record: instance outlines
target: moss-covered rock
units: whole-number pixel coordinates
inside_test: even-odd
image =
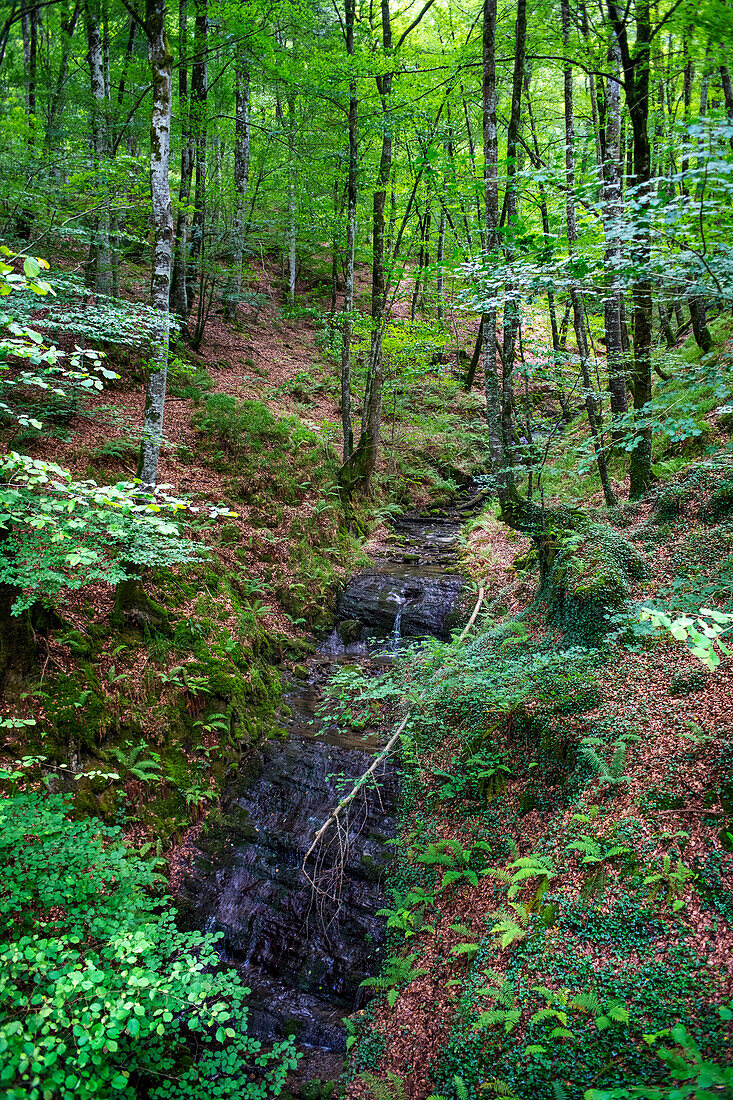
[[[542,594],[547,602],[549,620],[563,630],[567,640],[583,643],[596,643],[608,629],[610,615],[622,607],[628,598],[630,580],[643,578],[647,565],[646,559],[633,544],[608,525],[590,521],[584,517],[577,517],[574,527],[559,531],[541,547],[545,558]]]

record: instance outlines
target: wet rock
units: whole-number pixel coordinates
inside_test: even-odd
[[[321,853],[319,884],[326,894],[316,897],[300,866],[316,829],[338,802],[346,786],[367,769],[372,758],[362,750],[294,738],[287,742],[263,746],[261,772],[248,789],[239,792],[220,820],[200,843],[200,857],[179,898],[184,917],[206,930],[224,932],[222,955],[228,963],[235,965],[252,991],[251,1030],[265,1038],[297,1022],[300,1041],[331,1049],[344,1049],[344,1036],[340,1018],[355,1007],[361,979],[379,969],[385,923],[374,915],[384,900],[376,868],[383,867],[393,852],[385,843],[396,827],[391,815],[397,799],[397,780],[394,772],[382,775],[380,795],[372,792],[355,808],[347,825],[349,842],[342,865],[343,850],[334,833],[332,846]],[[338,906],[328,896],[338,897]]]
[[[419,574],[403,567],[386,564],[382,569],[366,571],[353,578],[342,595],[339,604],[339,616],[347,620],[358,620],[385,633],[392,633],[399,614],[401,635],[408,637],[418,637],[428,635],[446,636],[445,621],[457,600],[463,585],[462,578],[436,571]]]
[[[358,619],[348,619],[338,623],[336,629],[339,637],[343,643],[347,645],[353,642],[359,641],[363,633],[363,625]]]

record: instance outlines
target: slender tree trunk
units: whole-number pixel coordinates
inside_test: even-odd
[[[633,385],[635,421],[635,438],[630,463],[630,495],[635,500],[644,494],[652,479],[651,463],[652,435],[648,406],[652,396],[651,346],[653,319],[653,303],[650,266],[651,249],[650,202],[651,157],[648,133],[650,48],[652,39],[649,0],[635,0],[636,35],[633,53],[629,45],[625,21],[614,0],[607,0],[609,14],[620,49],[626,100],[633,132],[633,163],[636,209],[633,249],[636,272],[632,289],[634,309],[634,352]]]
[[[707,324],[707,305],[703,294],[692,295],[689,303],[694,339],[705,356],[711,352],[713,345],[712,336]],[[707,114],[707,101],[710,78],[710,69],[707,62],[702,75],[700,94],[700,116],[704,118]],[[698,156],[698,172],[702,169],[704,163],[702,157]],[[704,148],[704,138],[700,138],[699,143],[699,148]],[[706,61],[709,51],[708,50],[706,54]]]
[[[296,156],[296,98],[294,90],[288,92],[288,217],[287,240],[288,274],[288,299],[291,305],[295,303],[296,283],[296,175],[297,171]]]
[[[331,294],[329,312],[332,318],[336,311],[339,287],[339,237],[340,220],[343,213],[343,202],[339,200],[341,191],[339,173],[334,176],[333,187],[333,212],[331,238]]]
[[[727,118],[733,124],[733,84],[728,67],[725,65],[720,65],[720,71],[721,81]],[[733,151],[733,136],[730,137],[730,146]]]
[[[558,326],[554,291],[548,287],[547,295],[550,326],[553,351],[554,369],[558,395],[564,421],[568,423],[571,418],[570,408],[566,397],[565,386],[562,374],[563,357],[561,353],[561,344]],[[544,246],[544,262],[548,263],[552,261],[553,250],[549,219],[546,189],[540,176],[539,187],[540,210],[543,229]],[[529,121],[534,153],[533,163],[538,170],[541,166],[541,156],[531,104],[529,76],[525,76],[525,96],[527,115]]]
[[[485,315],[482,315],[479,326],[472,356],[468,364],[465,378],[463,384],[463,388],[465,392],[470,392],[473,387],[476,372],[479,362],[482,358],[483,348],[483,328]]]
[[[60,120],[64,89],[67,77],[72,41],[81,5],[81,0],[75,0],[73,11],[69,16],[68,8],[62,16],[60,22],[61,34],[61,54],[58,73],[53,90],[50,97],[44,143],[44,152],[47,156],[51,150],[59,148],[61,143],[61,131]]]
[[[666,308],[660,302],[658,305],[658,310],[660,322],[660,327],[661,331],[664,336],[667,348],[671,350],[674,346],[675,342],[670,323],[671,306]]]
[[[187,307],[190,314],[203,260],[206,210],[207,162],[207,60],[208,0],[195,0],[194,53],[191,86],[191,126],[193,134],[195,167],[194,206],[188,267],[186,275],[187,289]]]
[[[241,294],[245,244],[246,205],[249,180],[250,158],[250,70],[248,61],[241,54],[237,60],[235,71],[235,136],[234,159],[234,184],[236,204],[233,229],[234,247],[233,252],[234,274],[231,282],[225,310],[228,320],[236,317],[237,306]]]
[[[471,121],[463,85],[460,88],[466,126],[470,161],[472,169],[472,176],[475,186],[477,221],[482,248],[486,247],[483,222],[483,216],[481,206],[480,190],[478,186],[478,173],[476,164],[475,145]],[[464,211],[464,220],[470,252],[474,252],[468,220]],[[449,148],[449,157],[452,162],[453,149]]]
[[[507,263],[510,267],[514,260],[515,252],[511,238],[512,226],[516,220],[517,211],[516,179],[518,146],[521,122],[522,91],[525,77],[526,39],[527,20],[526,15],[526,0],[517,0],[517,12],[515,32],[515,52],[512,85],[512,99],[507,138],[507,180],[500,225],[506,224],[509,230],[505,252]],[[516,285],[507,285],[503,322],[502,376],[502,431],[505,451],[508,456],[512,455],[514,447],[513,397],[513,378],[516,355],[516,344],[520,323],[520,312]]]
[[[23,42],[24,60],[25,103],[28,126],[28,146],[33,146],[35,142],[36,107],[37,51],[38,7],[30,2],[26,2],[23,7],[21,21]]]
[[[369,493],[380,447],[383,389],[383,359],[382,342],[386,303],[385,247],[385,215],[387,192],[391,176],[393,147],[392,121],[390,116],[393,75],[389,70],[377,79],[382,108],[383,134],[376,189],[373,196],[372,247],[372,294],[371,317],[372,330],[368,378],[368,391],[365,397],[365,425],[359,444],[361,455],[361,478],[364,490]],[[392,37],[389,0],[381,0],[382,41],[385,57],[389,58],[392,51]]]
[[[101,293],[110,294],[112,290],[112,267],[110,245],[110,217],[108,196],[100,192],[107,189],[105,169],[109,150],[107,128],[106,94],[100,21],[100,9],[95,0],[86,0],[85,11],[92,100],[91,117],[91,129],[93,160],[99,187],[97,197],[103,200],[102,210],[94,216],[93,220],[87,266],[87,285]]]
[[[150,172],[155,244],[152,278],[152,306],[159,311],[159,324],[147,387],[139,470],[143,491],[152,492],[156,483],[162,433],[166,388],[170,327],[170,287],[174,229],[169,183],[169,167],[172,90],[172,58],[168,48],[166,29],[166,0],[146,0],[146,29],[152,74],[153,102],[150,137],[151,143]]]
[[[489,254],[497,249],[499,217],[498,186],[498,134],[497,130],[496,41],[497,0],[483,0],[482,87],[486,247]],[[508,493],[510,475],[507,466],[502,427],[502,402],[497,370],[497,348],[496,307],[492,305],[484,310],[481,321],[483,369],[488,429],[488,449],[491,468],[497,482],[497,488],[502,508]]]
[[[444,274],[443,270],[446,226],[446,216],[445,209],[441,206],[437,244],[436,258],[437,272],[436,286],[437,306],[437,321],[442,324],[445,318],[444,285]]]
[[[593,392],[589,366],[589,352],[582,293],[574,282],[570,290],[575,332],[583,382],[586,408],[600,478],[607,506],[613,507],[617,504],[609,477],[600,429],[600,420],[597,395]],[[570,257],[574,255],[577,236],[575,206],[575,157],[573,89],[572,66],[567,62],[564,67],[566,190],[566,213],[568,246]],[[570,22],[569,0],[561,0],[561,13],[564,49],[567,54],[569,44]]]
[[[419,218],[420,226],[420,246],[418,260],[418,269],[411,301],[411,320],[414,321],[418,308],[424,308],[425,270],[429,265],[429,241],[431,221],[430,198],[429,191],[424,216]]]
[[[191,124],[191,110],[188,89],[188,66],[187,0],[179,0],[179,47],[181,55],[178,68],[179,111],[181,118],[181,167],[175,235],[173,266],[171,284],[171,309],[177,316],[181,324],[185,327],[189,313],[187,286],[188,218],[186,209],[190,200],[194,158],[193,134]]]
[[[615,422],[627,413],[626,382],[627,363],[624,356],[621,327],[621,309],[623,292],[620,271],[623,261],[621,230],[622,202],[620,172],[620,82],[613,77],[620,73],[620,58],[617,44],[614,39],[609,50],[607,63],[610,74],[606,81],[604,156],[603,168],[604,222],[606,241],[606,264],[607,278],[604,313],[608,379],[612,417]],[[618,445],[622,432],[616,425],[612,424],[612,438]]]
[[[347,196],[347,228],[344,315],[342,336],[341,373],[341,393],[340,397],[343,438],[343,462],[347,464],[353,452],[353,433],[351,409],[351,357],[352,317],[354,306],[354,276],[358,182],[358,101],[356,80],[352,77],[349,86],[349,106],[348,123],[349,145]],[[346,47],[349,58],[354,58],[354,31],[356,0],[345,0]]]

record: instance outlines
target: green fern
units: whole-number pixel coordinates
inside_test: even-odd
[[[515,897],[527,882],[533,879],[539,879],[531,906],[531,908],[539,905],[549,886],[550,881],[558,875],[551,858],[534,853],[527,857],[520,857],[510,864],[511,876],[511,884],[508,893],[509,898]]]
[[[665,854],[661,869],[646,876],[643,884],[649,888],[649,895],[653,900],[661,896],[663,903],[670,903],[672,910],[676,912],[684,907],[683,895],[688,881],[697,877],[695,873],[684,865],[681,860],[677,861],[676,868],[672,869],[671,857]]]
[[[385,960],[381,973],[377,976],[366,978],[359,984],[363,987],[371,987],[387,993],[387,1000],[390,1008],[393,1008],[399,995],[399,988],[428,973],[426,969],[412,967],[418,956],[417,951],[405,956],[392,956]]]
[[[116,746],[109,750],[108,756],[114,757],[127,774],[143,782],[160,782],[161,776],[161,767],[159,754],[152,753],[147,758],[144,754],[148,751],[148,744],[143,739],[136,746],[129,741],[125,742],[128,751],[121,747]]]
[[[478,1028],[490,1028],[498,1024],[502,1025],[506,1034],[509,1034],[518,1024],[521,1018],[521,1011],[518,1009],[498,1009],[498,1008],[480,1013],[476,1023]]]
[[[454,1075],[453,1081],[457,1100],[469,1100],[469,1090],[460,1076]]]
[[[526,938],[528,931],[528,926],[531,909],[522,903],[510,903],[510,908],[500,910],[492,916],[495,922],[491,929],[491,933],[499,936],[502,949]]]
[[[596,752],[593,743],[599,740],[595,738],[587,738],[579,750],[580,754],[589,765],[601,783],[605,785],[614,786],[630,782],[630,776],[622,774],[625,765],[628,748],[627,740],[620,740],[614,743],[614,750],[610,765]]]
[[[453,946],[450,950],[450,954],[454,956],[465,956],[469,963],[473,960],[481,949],[481,945],[477,943],[466,942]]]
[[[387,1070],[387,1082],[373,1073],[362,1073],[359,1078],[368,1088],[377,1100],[406,1100],[403,1080],[396,1073]]]

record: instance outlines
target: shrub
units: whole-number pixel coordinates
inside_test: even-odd
[[[289,1068],[295,1068],[296,1058],[290,1040],[265,1053],[246,1034],[245,990],[235,972],[221,972],[211,935],[178,932],[168,900],[151,893],[159,879],[153,868],[124,845],[119,828],[107,828],[94,818],[73,822],[67,818],[68,802],[61,796],[20,795],[6,800],[0,810],[0,930],[0,996],[5,1010],[0,1029],[0,1080],[7,1100],[133,1098],[140,1087],[155,1100],[225,1096],[250,1100],[278,1094]]]

